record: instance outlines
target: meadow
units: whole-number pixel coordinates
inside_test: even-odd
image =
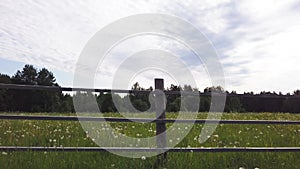
[[[190,132],[183,140],[178,143],[177,147],[300,147],[300,125],[237,124],[220,124],[214,133],[205,143],[201,144],[198,141],[199,133],[204,124],[194,124]],[[29,152],[6,152],[0,152],[0,168],[7,169],[24,168],[24,169],[40,168],[51,169],[64,168],[68,169],[75,168],[155,168],[156,157],[142,158],[133,159],[119,156],[106,152]],[[82,128],[79,122],[75,121],[43,121],[21,120],[0,120],[0,146],[27,146],[66,147],[97,146]],[[298,169],[300,165],[300,153],[290,152],[233,152],[211,153],[213,152],[201,153],[191,152],[187,153],[169,152],[167,158],[166,164],[163,168],[179,168],[183,169],[194,168],[217,169],[290,169]],[[224,113],[222,119],[241,120],[300,120],[300,114],[276,113]],[[112,122],[111,127],[117,128],[120,133],[133,137],[146,137],[155,135],[155,124],[151,123],[128,123]],[[177,113],[166,113],[167,118],[176,118]],[[206,118],[207,113],[199,113],[198,118],[202,119]],[[120,115],[116,113],[107,113],[106,116],[115,117]],[[106,124],[103,124],[103,130],[108,130]],[[184,127],[176,130],[185,130]],[[166,140],[172,142],[177,140]],[[53,115],[63,115],[61,114],[50,114]],[[169,128],[172,124],[167,125]]]

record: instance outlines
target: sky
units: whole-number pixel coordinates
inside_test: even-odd
[[[241,1],[235,0],[187,0],[183,1],[177,0],[139,0],[135,1],[123,0],[100,1],[90,0],[53,0],[49,1],[35,0],[0,0],[0,73],[12,75],[26,64],[31,64],[40,69],[44,67],[53,72],[60,86],[72,86],[75,67],[81,52],[89,40],[100,30],[107,25],[119,19],[136,14],[153,13],[167,14],[181,18],[191,23],[204,34],[214,47],[218,55],[223,68],[226,84],[225,89],[229,91],[248,92],[272,91],[285,93],[300,89],[300,52],[299,48],[300,40],[300,0],[245,0]],[[117,45],[106,57],[95,78],[95,88],[111,88],[114,74],[124,58],[142,50],[153,49],[160,49],[170,51],[184,61],[193,74],[198,88],[202,90],[206,87],[211,85],[210,79],[204,65],[193,60],[189,51],[176,41],[151,35],[144,35],[131,38]],[[153,86],[153,77],[159,76],[165,78],[166,84],[176,83],[176,75],[172,76],[153,70],[146,70],[138,73],[130,79],[128,87],[137,80],[144,87]]]

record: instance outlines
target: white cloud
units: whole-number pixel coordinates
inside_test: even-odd
[[[300,12],[293,7],[299,3],[295,0],[287,0],[283,1],[275,0],[249,0],[241,1],[221,0],[213,1],[209,0],[201,1],[192,0],[180,1],[168,0],[164,1],[156,0],[128,1],[124,0],[114,1],[74,0],[31,1],[23,0],[1,0],[0,5],[0,58],[24,62],[67,72],[73,72],[78,56],[86,43],[100,28],[122,17],[140,13],[164,13],[174,15],[187,20],[200,29],[214,43],[223,63],[227,84],[229,90],[247,91],[274,90],[287,92],[300,87],[300,80],[296,77],[299,71],[298,64],[300,60],[298,46],[300,42]],[[183,47],[159,38],[148,38],[144,37],[119,47],[109,61],[110,65],[119,65],[121,55],[127,55],[138,50],[128,50],[130,45],[138,49],[154,48],[164,48],[184,55],[186,51]],[[103,73],[103,81],[107,81],[115,70],[115,66],[107,66]],[[203,65],[192,67],[192,72],[197,76],[205,77]],[[197,82],[199,86],[209,84],[205,78]],[[280,81],[285,81],[285,83],[276,83]]]
[[[296,45],[300,43],[300,33],[299,29],[300,23],[297,19],[300,15],[298,11],[292,10],[293,8],[294,1],[268,1],[263,4],[259,1],[243,1],[243,2],[236,4],[237,12],[241,18],[235,29],[228,30],[227,34],[233,37],[232,40],[233,45],[224,51],[224,55],[229,57],[223,58],[223,63],[232,64],[234,68],[225,70],[227,73],[229,81],[239,81],[235,86],[232,82],[229,87],[240,91],[253,90],[257,92],[263,90],[272,90],[277,91],[290,92],[295,89],[299,88],[300,81],[296,80],[296,75],[299,70],[297,64],[299,61],[299,51]],[[232,72],[240,72],[240,73],[235,74]]]

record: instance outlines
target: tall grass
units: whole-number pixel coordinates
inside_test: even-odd
[[[201,144],[198,141],[199,134],[203,126],[202,124],[195,124],[187,136],[182,141],[178,143],[177,147],[252,147],[278,147],[282,146],[287,147],[300,147],[300,125],[249,125],[223,124],[219,125],[214,133],[205,143]],[[0,168],[8,169],[13,168],[70,168],[155,168],[156,157],[135,159],[122,157],[106,152],[48,152],[0,152]],[[98,146],[88,137],[88,133],[83,130],[79,122],[69,121],[39,121],[17,120],[0,120],[0,146],[34,146],[59,147]],[[300,165],[300,153],[249,153],[244,152],[238,153],[234,152],[220,153],[199,153],[191,152],[189,153],[168,153],[168,158],[165,168],[194,168],[219,169],[228,168],[237,169],[242,168],[246,169],[262,168],[279,169],[283,168],[287,169],[298,168]],[[155,124],[149,123],[111,123],[112,128],[118,128],[118,132],[134,137],[146,137],[155,135]],[[300,120],[300,115],[296,114],[266,113],[248,113],[238,114],[231,113],[223,115],[223,119],[237,119],[294,120]],[[167,113],[167,118],[176,118],[176,114],[172,113]],[[207,113],[200,113],[198,118],[205,118]],[[117,114],[105,114],[108,116],[120,116]],[[103,123],[103,131],[108,129]],[[185,130],[184,126],[176,130]],[[178,141],[169,139],[166,141]],[[167,125],[169,128],[172,124]]]

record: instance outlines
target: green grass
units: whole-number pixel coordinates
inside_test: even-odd
[[[239,125],[233,124],[219,125],[214,133],[205,143],[201,144],[198,141],[198,137],[203,125],[196,123],[188,134],[176,147],[274,147],[278,146],[290,147],[300,147],[300,125]],[[122,157],[106,152],[0,152],[0,168],[8,169],[12,168],[56,168],[142,168],[155,168],[156,157],[152,157],[144,159],[140,158],[135,159]],[[50,147],[54,146],[58,147],[81,146],[98,146],[87,136],[93,134],[84,131],[79,122],[69,121],[40,121],[18,120],[0,120],[0,146],[43,146]],[[220,169],[227,168],[238,169],[241,167],[248,169],[260,168],[261,169],[291,169],[300,167],[300,153],[248,153],[244,152],[238,153],[231,152],[225,153],[195,153],[168,153],[168,160],[164,168],[182,168],[186,169],[191,168]],[[111,123],[111,126],[120,133],[133,137],[147,137],[155,135],[155,124],[149,123]],[[277,120],[300,120],[300,114],[266,113],[245,113],[241,114],[233,113],[223,114],[223,119],[254,119]],[[176,118],[177,114],[171,113],[167,113],[167,118]],[[100,132],[108,129],[105,124],[100,124]],[[199,113],[198,118],[206,118],[207,113]],[[110,113],[105,116],[121,116],[118,114]],[[175,129],[181,131],[185,130],[184,126]],[[176,142],[176,139],[172,140],[168,139],[168,142]],[[106,136],[99,134],[100,139]],[[117,138],[108,138],[112,140]],[[167,125],[169,128],[172,124]]]

